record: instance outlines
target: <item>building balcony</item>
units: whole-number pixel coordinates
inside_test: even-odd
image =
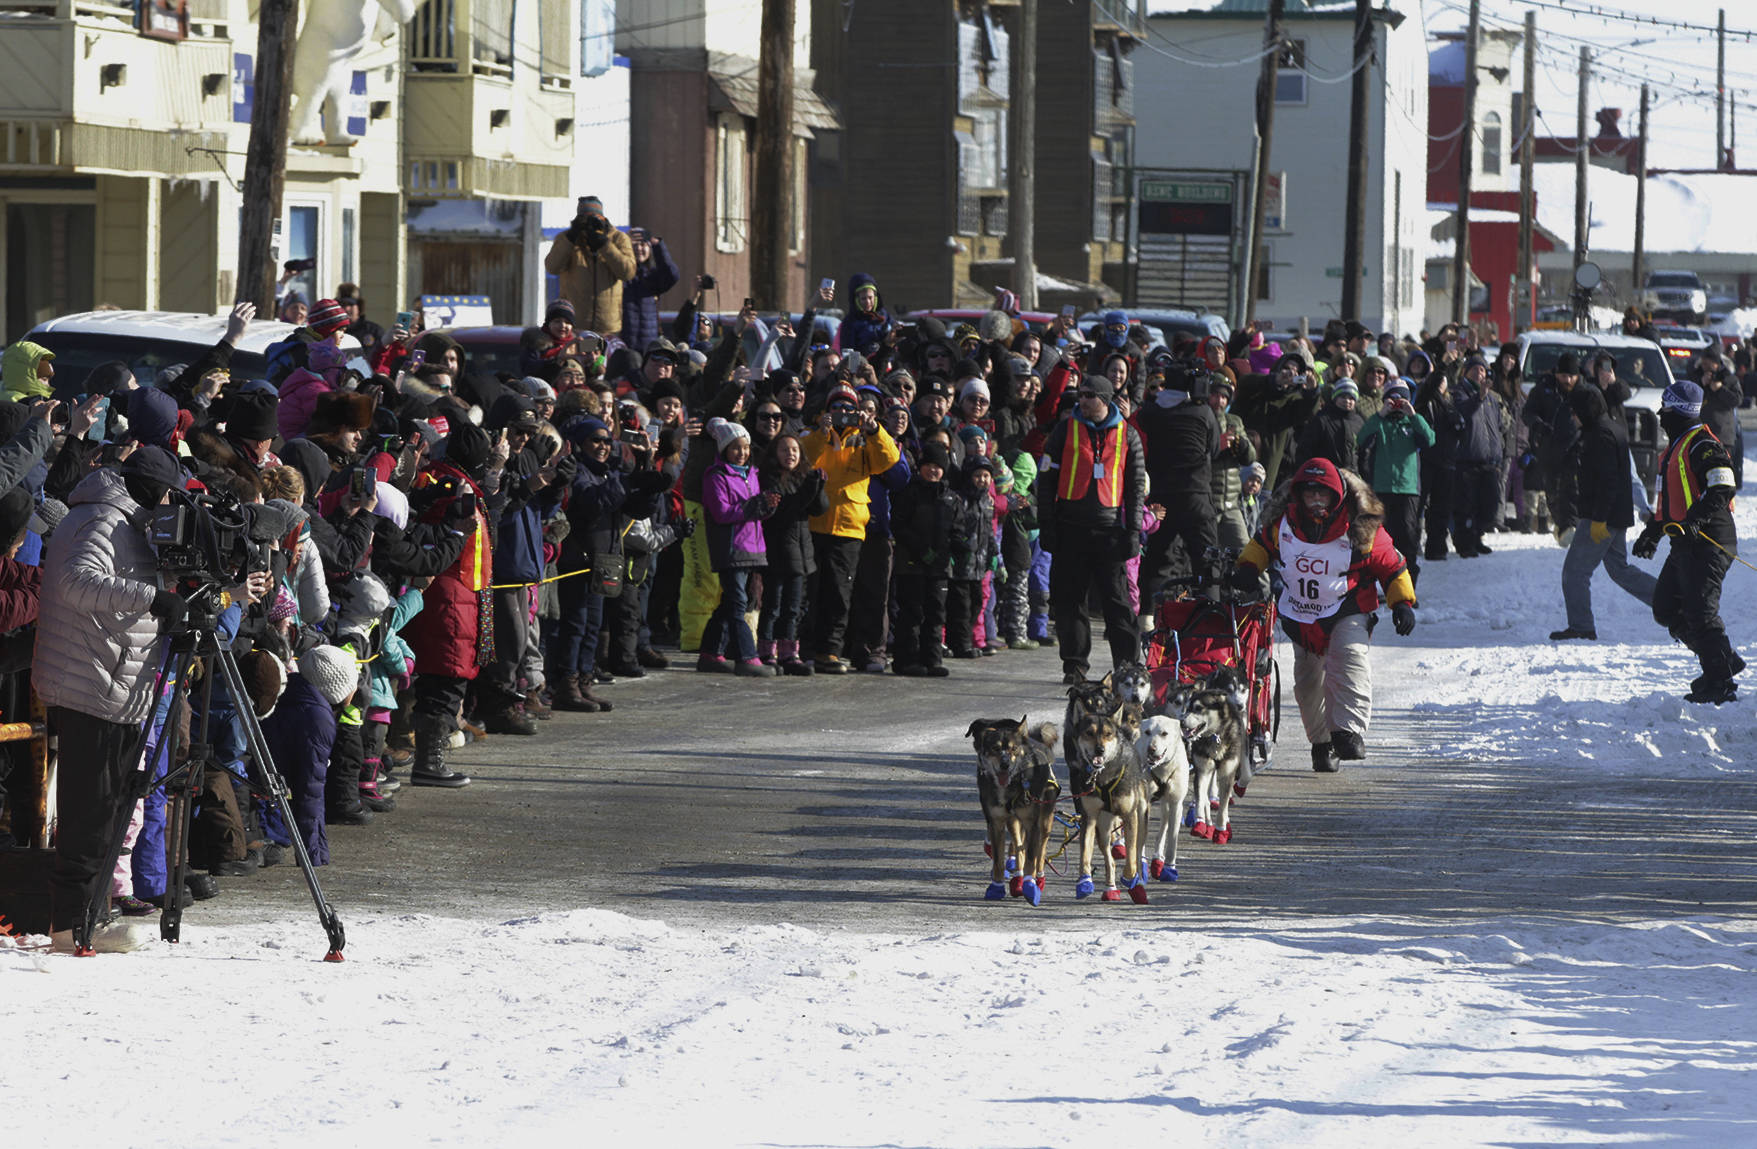
[[[199,35],[177,40],[188,29],[184,9],[167,18],[169,26],[141,32],[134,8],[66,0],[37,3],[0,0],[0,167],[15,172],[107,172],[185,176],[216,172],[225,155],[232,118],[231,43]]]
[[[571,45],[554,35],[551,24],[566,27],[565,11],[551,15],[555,0],[544,0],[544,32],[527,22],[513,23],[514,6],[498,0],[428,0],[407,27],[408,66],[404,102],[405,192],[422,198],[483,197],[514,199],[565,198],[569,192],[568,168],[573,158],[574,108]]]

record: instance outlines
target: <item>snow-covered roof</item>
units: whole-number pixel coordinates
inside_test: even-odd
[[[1430,83],[1451,86],[1462,86],[1464,82],[1466,59],[1466,47],[1461,41],[1453,40],[1440,43],[1429,52],[1429,73]]]
[[[1752,198],[1757,195],[1757,177],[1707,173],[1699,174],[1650,176],[1647,188],[1644,247],[1649,256],[1664,253],[1757,254],[1757,214],[1751,211]],[[1634,176],[1594,166],[1587,177],[1590,209],[1589,251],[1632,253],[1637,180]],[[1534,176],[1539,223],[1572,243],[1575,197],[1573,164],[1536,164]]]

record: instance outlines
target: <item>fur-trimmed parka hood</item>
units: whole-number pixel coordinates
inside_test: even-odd
[[[1350,470],[1338,468],[1346,491],[1341,510],[1346,517],[1351,544],[1357,552],[1370,552],[1379,527],[1383,524],[1384,512],[1383,505],[1362,477]],[[1290,480],[1281,483],[1265,503],[1260,521],[1266,525],[1265,529],[1273,529],[1287,511],[1291,500],[1292,484]],[[1327,537],[1334,537],[1332,533],[1327,532]]]

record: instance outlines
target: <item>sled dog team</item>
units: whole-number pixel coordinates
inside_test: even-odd
[[[1023,897],[1035,906],[1041,903],[1056,808],[1064,793],[1052,767],[1059,742],[1068,774],[1067,792],[1078,820],[1080,849],[1076,898],[1094,893],[1093,856],[1098,843],[1104,843],[1105,900],[1147,903],[1146,877],[1176,881],[1179,831],[1193,802],[1192,834],[1220,845],[1231,841],[1230,806],[1250,782],[1245,681],[1234,667],[1224,667],[1197,684],[1174,683],[1157,705],[1146,668],[1126,665],[1099,680],[1070,686],[1064,723],[1026,723],[1025,719],[978,719],[966,730],[976,749],[978,795],[986,822],[991,875],[985,898]],[[1150,862],[1143,865],[1151,812],[1157,807],[1161,824]]]

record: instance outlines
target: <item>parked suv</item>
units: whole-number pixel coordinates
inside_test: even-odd
[[[1649,273],[1641,292],[1641,305],[1654,319],[1669,318],[1692,324],[1705,322],[1708,300],[1706,288],[1694,272],[1683,270],[1656,270]]]
[[[46,321],[33,328],[23,337],[56,353],[56,371],[77,380],[101,362],[123,360],[143,385],[150,385],[159,370],[174,363],[193,363],[226,334],[228,315],[150,311],[111,310],[76,313]],[[266,377],[265,351],[270,345],[291,336],[296,326],[272,320],[255,320],[240,339],[231,361],[231,376],[242,381]],[[344,335],[341,346],[353,357],[352,365],[370,375],[370,369],[359,356],[358,339]]]
[[[1559,331],[1530,331],[1519,336],[1516,344],[1522,382],[1526,391],[1553,369],[1563,353],[1574,353],[1584,374],[1599,351],[1608,351],[1616,359],[1618,378],[1630,386],[1631,396],[1624,406],[1629,428],[1631,452],[1639,472],[1650,493],[1656,491],[1656,468],[1667,441],[1657,419],[1662,391],[1674,381],[1667,354],[1651,340],[1617,334],[1589,334]]]

